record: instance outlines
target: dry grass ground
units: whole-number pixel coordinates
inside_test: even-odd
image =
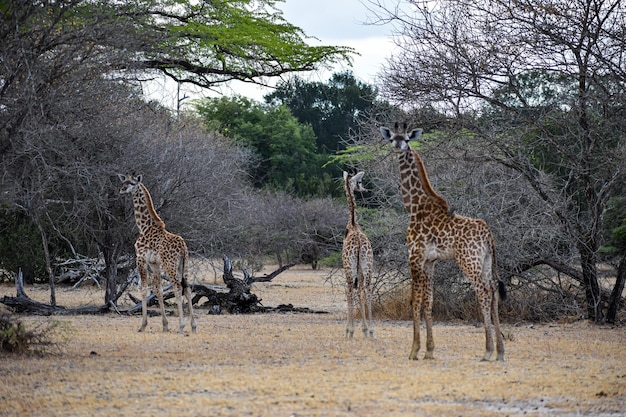
[[[270,283],[257,284],[254,291],[269,306],[290,302],[295,306],[328,311],[328,314],[270,314],[247,316],[212,316],[199,308],[199,334],[162,333],[159,317],[151,317],[146,333],[137,333],[141,317],[116,316],[20,317],[28,326],[51,320],[60,320],[71,328],[71,338],[60,351],[43,357],[0,355],[0,416],[322,416],[424,416],[443,415],[466,416],[623,415],[626,410],[626,329],[593,326],[583,322],[549,325],[504,325],[508,337],[506,363],[482,362],[484,336],[482,328],[466,324],[439,324],[435,325],[436,360],[408,361],[412,333],[410,322],[375,321],[377,340],[364,340],[358,331],[354,340],[344,340],[344,290],[326,283],[327,271],[314,271],[301,267],[287,271]],[[100,303],[104,297],[98,289],[58,290],[58,303],[70,307]],[[28,287],[27,292],[33,298],[46,302],[47,290]],[[0,287],[0,295],[14,295],[13,286]]]

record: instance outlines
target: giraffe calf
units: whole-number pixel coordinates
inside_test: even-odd
[[[398,156],[402,196],[405,207],[411,219],[407,231],[408,260],[412,282],[413,342],[409,356],[411,360],[416,360],[420,346],[420,323],[422,312],[426,325],[426,348],[425,359],[433,359],[434,343],[432,332],[432,319],[434,268],[437,260],[454,259],[470,282],[475,292],[482,311],[486,336],[486,350],[483,360],[490,360],[494,351],[494,332],[496,341],[497,360],[504,360],[504,344],[499,322],[498,309],[498,302],[506,296],[504,285],[497,277],[495,241],[487,225],[483,220],[460,216],[450,209],[447,201],[433,189],[420,155],[412,149],[409,142],[420,137],[423,129],[417,129],[407,132],[406,123],[401,129],[396,122],[393,130],[381,126],[380,131],[384,138],[390,141],[392,149]]]
[[[183,292],[188,304],[192,333],[197,333],[197,323],[193,313],[191,290],[186,281],[185,276],[188,253],[184,238],[167,231],[164,223],[155,211],[150,194],[141,181],[142,176],[124,175],[118,175],[122,183],[120,194],[131,194],[133,198],[135,218],[139,232],[139,236],[135,244],[138,271],[142,287],[142,322],[139,332],[145,330],[147,323],[147,298],[150,287],[153,287],[156,293],[162,318],[164,332],[168,332],[168,323],[165,312],[161,281],[161,272],[165,272],[173,286],[178,308],[179,322],[179,333],[183,332],[185,325],[182,296]]]
[[[362,332],[364,336],[374,338],[374,329],[372,323],[371,301],[372,297],[371,278],[373,271],[373,253],[370,241],[357,223],[356,216],[356,205],[354,195],[355,191],[363,192],[367,191],[362,185],[363,171],[353,175],[344,172],[343,177],[346,194],[350,211],[350,217],[346,229],[342,250],[342,257],[344,272],[346,280],[346,295],[348,308],[347,319],[346,338],[352,338],[354,331],[354,302],[358,303],[363,322]]]

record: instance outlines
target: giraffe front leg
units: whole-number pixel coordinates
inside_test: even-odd
[[[143,332],[147,325],[147,299],[149,287],[149,284],[145,262],[142,257],[138,255],[137,260],[137,265],[141,283],[142,303],[142,323],[137,332]]]
[[[155,281],[154,285],[159,305],[161,316],[162,316],[163,332],[169,332],[168,325],[168,321],[166,315],[164,304],[163,294],[162,290],[160,273],[157,275],[155,275]]]
[[[142,322],[140,327],[137,332],[142,332],[144,331],[146,327],[148,322],[147,315],[147,307],[148,287],[147,282],[142,281]]]
[[[434,342],[432,326],[433,291],[434,275],[434,262],[427,262],[424,267],[424,272],[426,281],[424,287],[423,297],[424,309],[424,317],[426,325],[427,338],[426,343],[426,351],[424,359],[434,359]]]
[[[420,349],[420,325],[421,303],[421,296],[418,292],[418,288],[417,283],[413,282],[412,285],[412,303],[413,325],[413,341],[411,350],[409,356],[409,360],[418,360],[418,353]]]

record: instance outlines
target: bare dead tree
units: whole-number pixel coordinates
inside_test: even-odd
[[[486,151],[477,157],[495,161],[521,174],[532,193],[540,198],[550,216],[559,223],[561,232],[576,248],[578,254],[577,267],[582,277],[582,287],[585,293],[587,318],[595,322],[604,322],[608,300],[603,296],[598,280],[598,250],[601,244],[603,217],[609,198],[617,193],[625,178],[624,99],[626,72],[620,57],[626,52],[623,33],[626,18],[619,1],[599,2],[584,0],[573,2],[511,2],[494,0],[489,2],[455,1],[432,2],[424,1],[398,2],[399,7],[377,8],[381,20],[397,23],[398,53],[389,61],[383,75],[384,81],[383,93],[388,99],[406,106],[430,106],[448,117],[447,131],[460,127],[467,141],[480,142]]]

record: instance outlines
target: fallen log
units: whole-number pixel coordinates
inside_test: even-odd
[[[99,306],[90,306],[71,309],[60,306],[42,303],[32,299],[27,295],[24,289],[23,278],[23,274],[20,270],[15,280],[16,288],[16,297],[3,296],[0,301],[15,312],[49,316],[50,315],[64,315],[87,314],[101,314],[109,311],[109,307],[105,305]]]
[[[265,312],[269,310],[261,304],[261,299],[251,292],[251,285],[256,282],[269,282],[281,273],[296,264],[289,264],[281,267],[268,275],[257,277],[251,276],[245,268],[243,272],[243,279],[235,278],[232,268],[232,263],[228,257],[224,255],[223,281],[227,286],[195,284],[190,285],[193,295],[192,302],[197,305],[204,296],[208,299],[200,306],[208,309],[210,314],[219,314],[226,312],[233,314],[247,314],[259,312]],[[129,294],[136,305],[125,311],[131,314],[141,311],[141,301]],[[164,289],[164,301],[175,297],[170,285]],[[152,292],[147,299],[147,306],[153,306],[157,304],[156,295]]]
[[[243,270],[243,280],[234,276],[230,259],[224,255],[224,272],[223,279],[226,286],[197,284],[190,285],[193,294],[192,301],[197,306],[203,297],[208,300],[198,307],[204,307],[208,309],[210,314],[219,314],[226,312],[233,314],[245,314],[276,311],[281,312],[302,312],[323,313],[318,311],[296,308],[289,304],[274,308],[262,306],[261,299],[251,292],[251,285],[256,282],[269,282],[281,273],[296,264],[285,265],[270,274],[259,277],[250,276],[247,270]],[[16,278],[16,297],[3,296],[0,301],[15,312],[42,315],[100,314],[110,312],[112,307],[118,314],[135,314],[141,311],[142,301],[128,292],[129,298],[136,304],[126,310],[118,310],[116,305],[89,306],[71,309],[39,302],[31,299],[24,290],[23,278],[21,270]],[[164,290],[164,301],[175,297],[169,284]],[[157,304],[156,295],[153,291],[147,298],[147,306],[153,306]],[[118,294],[118,298],[129,283],[129,278]]]

